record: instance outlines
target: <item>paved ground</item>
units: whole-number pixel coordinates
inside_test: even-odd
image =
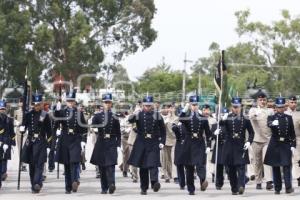
[[[47,179],[44,184],[44,187],[40,194],[31,194],[29,180],[28,172],[22,174],[21,189],[17,191],[17,157],[9,163],[9,176],[7,181],[3,182],[3,186],[0,192],[0,196],[1,200],[9,200],[11,199],[16,200],[18,199],[23,200],[30,199],[53,200],[86,199],[90,200],[97,199],[134,199],[132,198],[141,199],[151,199],[151,200],[164,198],[165,199],[179,200],[186,199],[243,199],[247,197],[247,199],[263,200],[274,199],[300,199],[300,188],[295,188],[295,193],[291,195],[283,194],[275,196],[273,191],[269,191],[263,190],[259,191],[255,190],[255,183],[251,182],[247,185],[245,194],[241,196],[232,196],[229,187],[228,181],[226,181],[224,188],[220,191],[215,190],[214,186],[211,181],[207,191],[201,192],[199,188],[199,182],[196,180],[196,185],[198,189],[195,196],[191,196],[187,195],[187,191],[179,190],[179,186],[173,182],[169,183],[165,183],[161,180],[162,188],[157,194],[150,190],[149,190],[147,196],[140,196],[139,183],[132,183],[131,178],[123,178],[119,170],[117,170],[116,179],[116,185],[117,189],[114,195],[104,195],[100,194],[100,180],[95,178],[95,171],[93,165],[87,165],[87,170],[81,173],[81,184],[78,193],[74,193],[69,195],[64,194],[64,180],[61,174],[59,181],[56,177],[56,173],[55,172],[47,174]],[[87,158],[90,156],[92,147],[90,139],[88,143]],[[295,182],[293,186],[297,186]]]

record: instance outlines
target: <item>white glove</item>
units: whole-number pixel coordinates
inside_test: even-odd
[[[58,129],[56,131],[56,136],[60,136],[61,135],[61,131],[62,130]]]
[[[8,146],[9,145],[5,144],[4,143],[3,148],[4,153],[6,153],[6,152],[8,148]]]
[[[121,147],[117,147],[117,151],[120,152],[122,152],[123,151],[122,146]]]
[[[279,121],[278,120],[274,120],[272,123],[273,126],[278,126],[279,125]]]
[[[220,118],[225,121],[225,119],[226,121],[228,117],[228,113],[226,113]]]
[[[164,145],[165,144],[160,143],[159,146],[160,149],[163,149]]]
[[[296,151],[295,147],[291,147],[292,155],[296,154],[295,153],[295,149]]]
[[[92,129],[96,134],[98,132],[98,128],[92,128]]]
[[[206,154],[210,153],[211,149],[210,147],[207,147],[205,152]]]
[[[214,131],[214,135],[216,135],[216,136],[220,134],[221,129],[219,129],[221,128],[217,129]]]
[[[189,103],[186,103],[186,104],[183,110],[181,111],[185,113],[189,110],[190,105],[189,104]]]
[[[141,113],[141,108],[140,107],[136,107],[134,112],[132,113],[135,115],[139,113],[140,111]]]
[[[25,132],[25,126],[20,126],[20,132]]]
[[[250,142],[246,142],[244,145],[244,150],[247,150],[250,146]]]
[[[61,109],[61,102],[59,101],[56,106],[56,111],[60,111]]]
[[[82,151],[84,151],[86,144],[85,142],[81,142],[81,147]]]
[[[47,148],[47,156],[50,152],[50,148]]]

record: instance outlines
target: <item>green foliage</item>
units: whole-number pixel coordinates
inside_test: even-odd
[[[33,82],[34,88],[40,88],[40,82],[42,78],[50,82],[55,75],[62,74],[66,80],[72,80],[74,83],[78,76],[84,73],[95,73],[100,72],[105,55],[109,55],[116,62],[120,61],[124,56],[135,53],[139,48],[144,49],[149,47],[156,38],[157,34],[152,27],[152,20],[156,9],[153,0],[37,0],[16,0],[12,1],[0,1],[0,51],[1,55],[0,60],[1,80],[5,81],[10,78],[21,81],[24,76],[26,66],[29,68],[29,76]],[[42,71],[46,76],[41,77]]]

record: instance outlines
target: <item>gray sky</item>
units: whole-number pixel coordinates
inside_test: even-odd
[[[200,57],[209,55],[208,46],[213,42],[217,42],[222,49],[236,43],[240,40],[235,32],[236,23],[236,19],[234,15],[234,11],[243,10],[249,8],[251,13],[250,20],[257,20],[269,23],[280,18],[282,9],[287,9],[293,17],[300,15],[300,8],[298,0],[280,0],[276,1],[250,0],[212,0],[208,1],[200,0],[155,0],[157,12],[153,21],[153,26],[158,32],[158,36],[151,47],[142,52],[141,51],[124,59],[122,63],[127,70],[131,80],[136,80],[137,77],[141,76],[146,69],[155,66],[160,63],[163,57],[165,57],[165,61],[172,66],[173,69],[182,69],[185,51],[189,59],[195,61]]]

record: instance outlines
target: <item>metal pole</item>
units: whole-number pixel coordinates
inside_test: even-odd
[[[223,68],[222,63],[223,65],[223,58],[221,53],[220,71],[221,77],[221,89],[219,95],[218,107],[217,124],[217,131],[220,127],[220,122],[222,101],[221,100],[222,96],[223,82]],[[217,171],[218,155],[218,147],[219,137],[219,133],[216,137],[216,147],[215,164],[215,180],[216,182],[217,173],[216,175]]]
[[[183,76],[182,91],[182,105],[184,104],[186,95],[186,67],[188,62],[193,62],[192,60],[188,60],[187,57],[187,53],[185,53],[184,64]]]

